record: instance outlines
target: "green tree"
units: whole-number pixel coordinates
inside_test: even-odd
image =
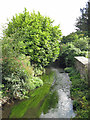
[[[88,2],[88,35],[90,38],[90,2]]]
[[[24,53],[26,55],[30,56],[31,64],[35,65],[39,67],[43,67],[48,65],[51,61],[55,61],[57,58],[59,54],[59,44],[61,33],[61,29],[60,31],[59,26],[53,26],[53,24],[51,24],[55,21],[52,21],[49,17],[45,17],[40,14],[40,12],[37,13],[37,14],[33,11],[30,15],[28,11],[27,13],[26,7],[24,11],[24,12],[19,14],[19,15],[17,14],[9,21],[7,29],[4,30],[5,37],[6,36],[10,36],[16,33],[17,34],[15,40],[16,40],[20,43],[21,47],[20,51],[18,52]]]
[[[85,53],[83,52],[78,48],[73,45],[73,43],[69,43],[65,44],[62,44],[61,46],[60,59],[60,66],[64,65],[62,66],[64,67],[69,66],[67,67],[73,66],[75,61],[74,62],[74,57],[77,56],[81,56],[79,55],[83,56],[81,55],[85,56]]]
[[[75,20],[77,21],[75,26],[78,28],[75,30],[79,31],[77,30],[84,31],[88,31],[88,19],[90,12],[88,9],[89,7],[89,3],[90,2],[86,3],[86,7],[85,7],[81,9],[80,7],[81,16],[80,16]]]
[[[67,44],[65,43],[76,41],[74,40],[78,39],[78,37],[77,33],[71,32],[73,33],[68,34],[70,35],[64,36],[63,37],[61,41],[62,43]]]
[[[88,51],[88,38],[84,37],[85,38],[80,38],[74,41],[73,43],[75,47],[80,49],[82,51]]]

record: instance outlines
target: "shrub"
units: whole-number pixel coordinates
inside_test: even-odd
[[[73,33],[68,34],[70,35],[65,36],[64,35],[62,39],[61,42],[65,44],[69,42],[72,42],[78,39],[78,37],[77,33],[71,32]]]
[[[87,98],[88,100],[88,81],[86,79],[82,79],[81,80],[80,75],[76,70],[76,69],[72,67],[71,69],[71,67],[69,68],[70,67],[64,69],[69,72],[70,79],[72,82],[72,84],[70,89],[71,95],[72,100],[73,98],[73,107],[76,112],[76,114],[75,118],[88,118],[88,114],[89,110],[88,102]]]
[[[19,77],[15,75],[14,76],[13,72],[11,76],[4,77],[4,80],[6,81],[5,88],[6,92],[7,90],[7,94],[10,98],[14,98],[12,97],[17,98],[18,98],[22,99],[26,97],[26,93],[27,94],[29,89],[26,84],[24,80],[19,78]]]
[[[43,85],[43,82],[40,78],[36,77],[31,77],[26,80],[28,85],[31,90],[37,88],[35,87],[39,87]]]
[[[27,55],[21,54],[19,53],[20,47],[18,42],[17,41],[13,41],[15,40],[14,36],[10,36],[12,37],[3,37],[2,44],[2,53],[3,51],[1,62],[2,60],[2,84],[4,84],[3,93],[7,95],[11,98],[18,98],[22,99],[26,97],[28,92],[32,89],[37,88],[35,87],[39,87],[44,84],[43,83],[41,79],[37,78],[34,77],[34,73],[33,68],[30,64],[30,56],[25,56]],[[29,83],[31,84],[28,84]]]
[[[78,48],[82,51],[88,51],[88,38],[84,37],[84,38],[77,39],[73,42],[74,46]]]
[[[43,85],[43,82],[40,78],[36,77],[30,77],[24,80],[25,79],[21,79],[17,76],[12,73],[12,75],[10,76],[4,77],[4,80],[6,81],[5,88],[6,92],[7,90],[7,94],[10,98],[14,98],[18,99],[16,98],[21,99],[26,98],[28,94],[30,91],[31,90],[37,88],[35,87],[39,87]]]
[[[4,85],[0,83],[0,98],[1,100],[3,96],[4,98],[4,93],[3,95],[4,91],[1,89],[4,88]]]
[[[51,61],[55,61],[57,58],[59,54],[59,42],[61,34],[61,30],[59,30],[59,26],[53,26],[53,22],[49,17],[45,17],[40,14],[40,12],[39,11],[37,15],[33,10],[33,13],[29,14],[26,9],[25,9],[23,13],[20,13],[18,16],[16,13],[16,16],[12,18],[8,25],[7,29],[4,30],[5,35],[10,37],[11,36],[14,34],[16,34],[15,38],[15,42],[19,42],[21,47],[19,52],[23,53],[29,56],[30,56],[30,58],[31,64],[36,65],[34,66],[40,67],[40,64],[43,67],[48,65]]]
[[[2,67],[2,71],[3,75],[2,73],[2,79],[4,76],[11,75],[13,73],[17,75],[21,78],[25,79],[27,76],[31,76],[34,75],[33,67],[31,65],[30,67],[30,62],[28,61],[30,61],[28,56],[22,55],[18,56],[17,58],[13,57],[10,58],[10,57],[7,58],[3,57]]]
[[[74,69],[71,67],[66,67],[64,70],[65,72],[69,73]]]
[[[66,44],[62,44],[61,47],[60,58],[62,62],[60,63],[66,65],[68,67],[72,66],[73,64],[74,66],[74,57],[77,56],[84,55],[84,53],[82,53],[82,51],[78,48],[76,48],[72,43],[68,43]]]

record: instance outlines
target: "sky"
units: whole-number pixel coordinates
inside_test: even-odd
[[[15,16],[16,12],[18,15],[18,13],[22,13],[24,10],[24,8],[28,8],[26,9],[31,13],[34,9],[36,13],[38,10],[41,14],[41,15],[50,17],[53,21],[54,19],[54,25],[56,25],[60,24],[60,28],[62,32],[62,35],[67,35],[71,33],[71,32],[75,32],[75,28],[76,18],[78,18],[80,15],[80,8],[81,8],[85,7],[88,0],[1,0],[0,5],[0,34],[2,37],[2,25],[6,25],[4,24],[7,23],[7,19],[11,20],[13,16]]]

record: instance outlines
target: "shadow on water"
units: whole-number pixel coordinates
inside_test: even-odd
[[[34,90],[30,92],[30,98],[19,102],[17,103],[15,103],[14,107],[13,105],[9,113],[9,118],[54,118],[64,118],[62,117],[68,118],[68,117],[70,118],[74,116],[72,104],[72,102],[70,98],[70,85],[68,81],[68,79],[66,73],[62,73],[65,72],[61,69],[54,68],[56,69],[50,68],[52,69],[47,68],[47,73],[40,77],[44,81],[44,85],[41,87]]]

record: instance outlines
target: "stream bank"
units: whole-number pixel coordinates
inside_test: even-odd
[[[70,90],[71,96],[71,97],[73,100],[73,108],[76,114],[75,118],[77,118],[88,119],[90,114],[89,113],[90,109],[89,100],[88,96],[89,96],[88,81],[88,80],[84,78],[83,80],[80,75],[80,74],[75,68],[71,67],[67,67],[66,69],[65,67],[65,72],[67,72],[72,83]]]
[[[5,116],[5,109],[4,107],[3,114],[3,118],[71,118],[75,117],[75,114],[73,110],[73,106],[72,102],[73,102],[70,97],[70,88],[71,82],[67,73],[65,73],[63,69],[59,68],[48,68],[46,74],[45,74],[40,78],[43,80],[44,84],[42,87],[38,88],[30,93],[30,98],[28,99],[23,100],[16,103],[12,106],[11,107],[9,111],[9,114]]]

